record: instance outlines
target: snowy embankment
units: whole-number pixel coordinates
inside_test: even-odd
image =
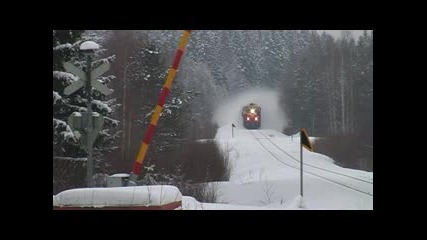
[[[357,170],[343,168],[335,165],[333,160],[324,155],[303,150],[304,165],[303,184],[303,198],[300,197],[300,155],[299,136],[290,137],[272,129],[249,130],[239,127],[233,129],[233,137],[230,123],[218,129],[216,140],[228,154],[231,167],[230,181],[217,183],[219,194],[218,201],[229,206],[202,203],[195,208],[212,209],[262,209],[266,208],[285,209],[373,209],[373,173]],[[195,202],[187,204],[184,197],[183,205],[196,206]]]

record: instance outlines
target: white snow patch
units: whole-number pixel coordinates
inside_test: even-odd
[[[56,104],[57,101],[61,99],[63,98],[57,93],[59,92],[53,91],[53,104]]]
[[[67,139],[72,139],[76,141],[74,133],[72,132],[70,127],[68,125],[67,127],[67,131],[65,131],[61,132],[61,136],[62,135],[64,139],[69,140]]]
[[[119,174],[114,174],[109,177],[129,177],[129,174],[123,173]]]
[[[61,126],[65,127],[69,125],[65,122],[61,120],[54,118],[53,119],[53,125],[57,127]]]
[[[60,50],[65,49],[69,48],[68,49],[73,47],[74,46],[69,43],[65,43],[67,44],[61,44],[57,46],[53,47],[53,50]]]
[[[182,100],[181,100],[178,98],[176,98],[174,97],[171,102],[174,104],[182,105],[180,104],[182,104]]]
[[[151,54],[159,54],[159,52],[157,51],[152,51],[147,49],[146,51],[150,53]]]
[[[72,74],[67,72],[57,71],[53,71],[53,77],[56,78],[61,79],[65,79],[68,85],[69,84],[70,84],[78,80],[78,78]]]
[[[80,50],[97,50],[99,49],[99,45],[96,43],[92,41],[87,41],[83,43],[80,46]]]
[[[163,116],[163,114],[172,114],[172,110],[169,108],[167,107],[169,107],[166,103],[164,109],[162,113],[160,113],[160,116]]]
[[[60,127],[64,127],[66,128],[65,131],[61,131],[60,134],[66,140],[70,139],[70,138],[74,140],[75,141],[77,141],[69,125],[64,121],[57,119],[53,118],[53,127],[56,128]]]
[[[109,113],[113,112],[112,111],[112,109],[106,104],[98,100],[92,100],[92,103],[96,105],[98,105],[96,106],[102,110],[106,110]]]

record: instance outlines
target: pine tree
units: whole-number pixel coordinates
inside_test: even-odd
[[[372,119],[373,113],[373,33],[369,34],[365,30],[363,35],[359,38],[356,49],[356,56],[357,60],[356,65],[355,94],[355,106],[357,114],[355,117],[357,123],[357,132],[363,132],[365,136],[367,136],[364,140],[369,143],[372,143],[373,117]]]

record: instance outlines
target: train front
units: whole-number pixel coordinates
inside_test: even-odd
[[[249,104],[243,108],[242,117],[243,115],[243,123],[245,128],[250,129],[256,129],[260,128],[261,124],[261,108],[258,106],[254,104]]]

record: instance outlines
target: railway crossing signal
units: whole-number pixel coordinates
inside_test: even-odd
[[[92,121],[93,125],[92,132],[90,139],[89,139],[87,134],[85,134],[85,132],[88,126],[88,115],[85,111],[85,113],[74,112],[69,116],[68,120],[68,124],[71,128],[76,138],[80,140],[82,145],[85,150],[87,150],[87,144],[93,144],[95,141],[99,133],[102,129],[104,122],[104,117],[100,114],[96,112],[92,112]]]
[[[64,89],[64,94],[69,95],[70,95],[78,90],[82,87],[88,84],[86,73],[80,69],[69,62],[65,62],[63,65],[67,72],[73,73],[75,75],[79,78],[78,81],[75,82]],[[110,64],[107,62],[105,62],[99,66],[91,71],[90,74],[90,85],[102,93],[102,94],[107,95],[111,94],[113,91],[98,81],[97,78],[98,77],[110,69]]]
[[[91,95],[92,87],[101,92],[102,94],[107,95],[111,94],[113,91],[97,80],[98,77],[110,69],[110,65],[107,61],[103,63],[95,69],[92,69],[92,58],[95,53],[95,51],[99,49],[99,45],[91,41],[86,41],[80,45],[80,49],[83,54],[86,55],[86,71],[84,71],[69,62],[65,62],[63,65],[65,70],[73,74],[78,77],[78,80],[64,89],[64,95],[71,95],[84,86],[86,87],[87,101],[87,111],[84,113],[72,113],[68,119],[68,123],[72,129],[75,135],[81,142],[88,154],[87,163],[87,186],[92,188],[93,164],[92,156],[93,152],[93,145],[99,133],[102,129],[104,122],[104,117],[100,114],[92,111],[92,99]]]

